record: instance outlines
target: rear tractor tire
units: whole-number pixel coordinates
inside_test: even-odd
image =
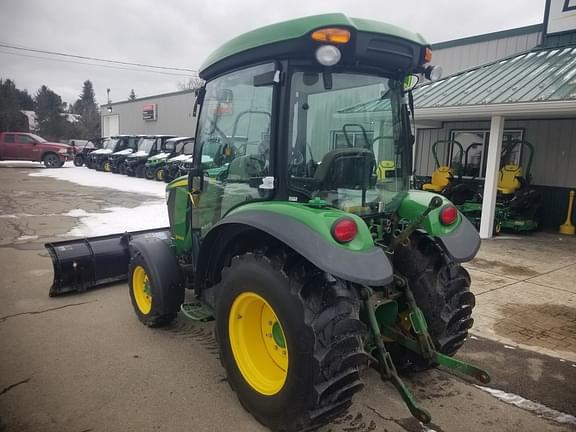
[[[422,310],[428,325],[428,330],[438,352],[452,357],[465,342],[469,330],[473,324],[472,311],[475,305],[475,296],[470,290],[470,277],[467,271],[459,264],[453,261],[441,251],[431,238],[421,233],[414,233],[411,238],[409,245],[398,249],[395,254],[394,265],[399,272],[407,277],[418,307]],[[436,366],[432,360],[425,359],[413,352],[403,348],[396,344],[392,344],[390,351],[396,366],[399,370],[407,372],[417,372]]]
[[[131,259],[129,267],[129,289],[131,302],[138,319],[148,327],[161,327],[170,324],[176,317],[183,300],[184,290],[177,262],[169,246],[159,239],[150,239],[141,243],[131,246]]]
[[[359,371],[368,365],[369,359],[363,349],[364,324],[359,319],[359,302],[355,291],[345,283],[315,268],[301,258],[284,259],[281,254],[269,256],[251,253],[232,258],[231,265],[223,270],[216,313],[216,325],[221,360],[227,372],[228,381],[243,406],[263,424],[275,431],[297,431],[314,429],[328,422],[350,407],[353,395],[364,387],[359,378]]]

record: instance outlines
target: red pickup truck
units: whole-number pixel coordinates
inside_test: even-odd
[[[71,145],[49,142],[38,136],[30,133],[14,132],[2,132],[0,135],[0,160],[19,160],[43,162],[47,168],[57,168],[62,166],[65,161],[74,159],[74,149]]]

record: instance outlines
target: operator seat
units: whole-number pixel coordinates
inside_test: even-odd
[[[334,190],[339,188],[354,189],[368,189],[373,179],[373,174],[376,164],[374,155],[371,150],[360,148],[339,148],[326,153],[313,176],[321,185],[321,189],[326,190]]]
[[[450,182],[453,177],[453,169],[447,166],[440,166],[433,172],[432,176],[431,183],[427,183],[422,186],[422,190],[427,191],[437,192],[438,193],[448,186]]]
[[[510,195],[515,193],[522,185],[520,180],[523,176],[523,172],[521,167],[517,165],[506,165],[500,170],[499,177],[498,186],[497,188],[498,192],[504,195]]]

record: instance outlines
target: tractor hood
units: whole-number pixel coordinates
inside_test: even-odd
[[[192,157],[192,155],[188,155],[182,154],[175,157],[168,159],[168,162],[176,162],[190,160]]]
[[[149,153],[145,151],[141,150],[132,154],[130,157],[148,157],[149,155]]]
[[[162,152],[150,157],[149,160],[155,161],[160,160],[167,159],[170,155],[170,153],[166,153]]]
[[[129,148],[113,153],[115,155],[128,155],[133,153],[133,149]]]
[[[91,154],[94,154],[105,155],[113,153],[111,149],[107,149],[103,148],[103,149],[94,150]]]

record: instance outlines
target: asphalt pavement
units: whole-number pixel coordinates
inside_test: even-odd
[[[78,224],[78,218],[65,215],[71,210],[80,208],[90,212],[99,212],[110,206],[136,207],[142,202],[137,194],[75,184],[59,180],[27,176],[37,168],[0,166],[0,358],[0,431],[85,432],[108,431],[260,431],[265,430],[241,406],[229,386],[219,361],[212,323],[195,323],[180,315],[176,323],[165,329],[150,329],[142,326],[133,313],[126,284],[118,284],[80,294],[49,298],[48,293],[53,277],[51,261],[43,246],[46,241],[59,240]],[[406,377],[406,382],[422,405],[432,413],[433,421],[425,427],[412,418],[394,388],[370,369],[364,373],[365,388],[356,398],[347,413],[320,430],[324,432],[407,431],[576,431],[576,366],[573,362],[508,345],[473,335],[459,354],[461,358],[474,362],[491,373],[492,382],[484,388],[444,371],[437,369]]]

